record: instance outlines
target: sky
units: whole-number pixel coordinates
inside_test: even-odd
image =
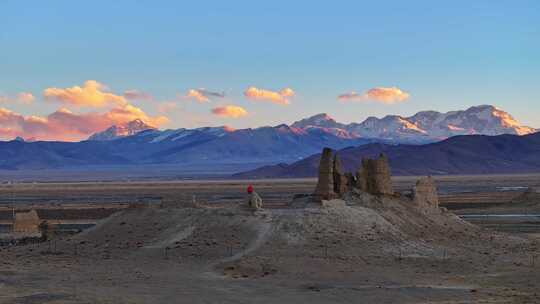
[[[491,104],[507,111],[525,125],[540,128],[540,1],[280,1],[75,1],[44,1],[0,0],[0,140],[19,136],[50,140],[80,140],[115,123],[123,123],[138,118],[160,128],[186,128],[227,125],[236,129],[288,123],[319,113],[327,113],[340,122],[359,122],[370,116],[380,117],[391,114],[407,116],[423,110],[447,111],[465,109],[473,105]]]

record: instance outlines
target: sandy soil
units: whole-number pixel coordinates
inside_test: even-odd
[[[267,205],[276,204],[284,204],[290,201],[295,194],[312,192],[316,183],[316,179],[277,179],[273,180],[218,180],[119,182],[98,182],[26,183],[0,184],[0,206],[19,206],[25,204],[33,204],[42,206],[46,204],[108,204],[131,203],[139,201],[161,201],[174,203],[191,202],[194,196],[199,201],[207,203],[225,203],[242,201],[247,184],[253,184],[258,192],[263,196]],[[482,196],[474,196],[477,202],[483,203],[502,202],[507,202],[515,195],[529,187],[540,187],[540,175],[479,175],[475,176],[435,176],[442,202],[461,203],[471,203],[471,195],[486,194]],[[394,188],[398,191],[409,191],[419,177],[393,177]],[[517,191],[500,191],[505,189],[514,189]],[[465,197],[455,197],[457,193]]]
[[[302,208],[274,208],[253,212],[235,204],[209,204],[201,208],[185,208],[177,207],[128,209],[102,221],[95,227],[72,237],[39,244],[2,248],[0,252],[0,303],[304,303],[483,303],[540,303],[540,269],[539,244],[537,239],[498,233],[472,225],[447,212],[424,215],[403,199],[382,198],[378,199],[355,199],[333,203],[326,207],[309,204]]]

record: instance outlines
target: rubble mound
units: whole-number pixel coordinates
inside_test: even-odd
[[[399,259],[444,259],[450,256],[472,256],[485,257],[478,253],[484,244],[486,249],[498,242],[504,243],[520,241],[485,232],[474,226],[463,221],[451,213],[442,211],[425,213],[410,198],[374,195],[359,191],[349,191],[342,198],[327,201],[323,204],[309,204],[302,208],[289,208],[253,211],[240,204],[233,207],[163,208],[148,208],[130,209],[114,215],[93,228],[78,235],[69,241],[58,245],[60,251],[70,251],[76,243],[79,256],[90,256],[100,259],[150,258],[158,260],[169,259],[205,268],[218,274],[233,277],[258,277],[277,274],[310,276],[302,267],[307,263],[320,270],[316,275],[335,274],[335,268],[359,268],[366,264],[393,263]],[[417,187],[420,196],[423,192],[423,187]]]
[[[486,252],[519,244],[525,240],[482,230],[440,207],[434,180],[430,177],[420,179],[409,197],[392,191],[388,161],[384,156],[374,160],[365,160],[357,175],[343,174],[339,157],[326,148],[321,159],[320,177],[314,195],[298,197],[289,206],[279,209],[249,208],[246,203],[224,206],[193,205],[182,208],[133,208],[114,215],[93,228],[78,235],[62,246],[72,246],[73,242],[77,243],[79,254],[106,259],[127,258],[175,259],[180,262],[207,268],[225,276],[238,277],[259,277],[278,273],[290,276],[317,277],[339,273],[336,269],[357,269],[371,264],[387,265],[403,259],[440,260],[451,256],[483,261]],[[309,273],[303,265],[307,264],[317,271]]]
[[[357,175],[343,174],[339,158],[328,149],[324,151],[321,161],[320,178],[314,196],[299,196],[288,206],[268,209],[251,207],[245,202],[223,205],[192,204],[182,207],[167,206],[130,208],[115,214],[82,233],[54,244],[54,252],[71,253],[92,263],[105,259],[113,262],[130,260],[139,263],[180,263],[205,275],[238,278],[259,278],[272,275],[307,280],[338,279],[348,272],[372,271],[376,272],[387,267],[393,269],[409,266],[413,269],[423,269],[432,265],[448,264],[449,268],[467,263],[466,271],[481,271],[485,265],[506,259],[504,255],[525,244],[527,240],[482,229],[466,222],[444,208],[440,208],[435,181],[430,177],[421,178],[416,184],[410,196],[393,192],[390,180],[390,169],[384,155],[375,160],[365,160]]]

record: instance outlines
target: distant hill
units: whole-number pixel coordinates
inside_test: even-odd
[[[481,135],[463,136],[457,136],[440,142],[423,145],[392,145],[375,143],[352,148],[343,149],[338,151],[346,171],[354,172],[359,167],[362,157],[374,157],[383,152],[389,157],[392,173],[396,175],[432,175],[455,174],[491,174],[514,173],[527,173],[540,172],[540,133],[521,136],[513,135],[485,136]],[[316,154],[289,165],[283,163],[272,166],[266,166],[250,171],[234,174],[235,178],[272,178],[295,177],[313,177],[317,175],[320,154]]]

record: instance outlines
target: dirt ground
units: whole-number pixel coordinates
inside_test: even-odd
[[[284,204],[290,201],[295,194],[311,193],[316,185],[316,179],[277,179],[273,180],[219,180],[116,182],[66,182],[58,183],[54,182],[38,183],[6,183],[0,184],[0,206],[19,206],[25,204],[35,204],[41,206],[45,204],[100,204],[131,203],[139,201],[161,201],[175,203],[189,202],[193,200],[194,196],[197,201],[208,203],[228,203],[242,200],[247,184],[253,184],[258,192],[263,196],[267,204]],[[540,175],[527,174],[529,175],[487,175],[465,176],[435,176],[443,203],[454,198],[457,193],[465,196],[457,198],[454,203],[471,203],[470,194],[479,199],[479,203],[507,202],[510,196],[529,187],[540,187]],[[407,191],[411,189],[419,177],[393,177],[394,188],[398,191]],[[486,194],[483,198],[475,194]],[[518,191],[500,191],[508,189]]]
[[[37,204],[35,197],[47,202],[80,204],[95,202],[138,200],[145,197],[160,197],[164,207],[127,209],[99,222],[96,226],[79,234],[47,242],[0,248],[0,303],[343,303],[540,303],[540,238],[534,234],[502,233],[472,225],[447,212],[424,216],[405,202],[386,198],[373,204],[354,200],[323,207],[288,208],[284,205],[297,193],[311,193],[314,180],[255,181],[255,187],[269,204],[267,209],[255,213],[239,207],[246,181],[145,183],[128,183],[26,184],[0,188],[3,199],[8,193],[19,198],[18,203]],[[493,208],[510,212],[535,206],[512,205],[511,200],[520,194],[499,187],[524,187],[538,184],[538,176],[499,177],[445,177],[437,180],[444,199],[463,214],[477,209],[487,213]],[[397,178],[395,187],[404,191],[413,185],[415,178]],[[189,208],[186,204],[194,198],[204,207]],[[463,206],[467,194],[473,207],[468,209]]]

